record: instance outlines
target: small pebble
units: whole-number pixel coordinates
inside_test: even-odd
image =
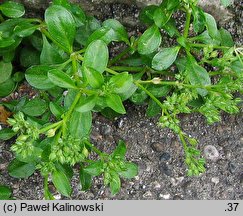
[[[239,199],[242,200],[243,200],[243,194],[241,194],[240,196],[239,194]]]
[[[160,161],[166,161],[170,160],[171,157],[169,153],[167,152],[166,152],[162,153],[162,155],[160,157]]]
[[[219,183],[219,178],[218,177],[214,177],[210,180],[216,185]]]
[[[171,176],[172,174],[172,172],[168,165],[166,163],[162,163],[160,166],[160,168],[161,172],[168,176]]]
[[[112,130],[111,126],[107,125],[102,125],[100,128],[100,130],[103,135],[107,135],[111,134]]]
[[[183,200],[181,196],[177,195],[176,194],[173,198],[173,200]]]
[[[228,169],[231,174],[235,173],[235,172],[237,168],[234,163],[230,162],[229,161],[228,168]]]
[[[152,197],[152,193],[149,191],[147,191],[147,192],[143,194],[144,199],[145,198],[149,198]]]
[[[215,161],[220,158],[218,157],[220,156],[218,151],[215,146],[211,145],[206,145],[208,146],[205,146],[204,150],[204,154],[206,158],[206,159],[210,160]]]
[[[165,199],[166,200],[170,199],[170,194],[160,194],[159,197]]]
[[[61,198],[61,194],[59,194],[52,196],[56,199],[54,200],[60,200]]]
[[[164,146],[160,143],[154,142],[156,143],[152,143],[151,146],[151,148],[156,152],[160,152],[164,150]]]

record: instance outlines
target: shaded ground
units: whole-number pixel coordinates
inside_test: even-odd
[[[139,174],[135,179],[128,181],[123,181],[121,192],[112,198],[108,189],[102,186],[102,179],[95,177],[93,188],[88,192],[79,192],[78,175],[75,175],[73,179],[73,199],[186,199],[243,199],[243,167],[242,163],[243,159],[243,117],[242,112],[236,116],[222,115],[222,122],[209,126],[205,122],[204,118],[199,115],[181,116],[182,128],[189,134],[199,140],[199,147],[207,159],[207,172],[198,177],[187,177],[183,156],[183,149],[177,137],[169,130],[163,130],[157,127],[156,118],[148,119],[145,115],[145,111],[144,107],[127,104],[127,115],[117,119],[115,122],[110,121],[99,115],[95,116],[94,121],[92,137],[93,142],[100,148],[108,152],[115,148],[115,144],[117,140],[122,139],[126,141],[128,148],[127,158],[139,165]],[[13,194],[16,199],[43,199],[42,188],[42,177],[37,173],[26,180],[19,180],[9,177],[5,169],[12,156],[11,152],[9,151],[10,143],[0,143],[0,184],[5,184],[10,185],[13,189]],[[241,1],[236,1],[235,7],[230,10],[234,14],[230,22],[225,23],[226,28],[232,32],[237,42],[242,45],[242,10]],[[112,15],[105,5],[101,10],[106,12],[103,18],[111,17],[118,18],[126,17],[127,12],[134,16],[134,20],[137,19],[137,9],[133,7],[128,8],[123,5],[115,4],[112,7]],[[56,198],[61,198],[57,193]]]

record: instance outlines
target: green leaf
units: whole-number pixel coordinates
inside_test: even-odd
[[[48,77],[51,82],[57,86],[64,88],[71,89],[77,89],[77,88],[74,81],[65,73],[57,69],[53,69],[49,71],[48,72]]]
[[[53,5],[59,5],[65,7],[66,9],[70,9],[71,7],[71,6],[68,0],[54,0],[52,1]]]
[[[173,64],[177,57],[178,53],[180,49],[181,48],[177,46],[177,47],[168,48],[164,48],[155,55],[152,61],[152,67],[153,69],[161,71],[166,69],[170,67]]]
[[[62,107],[55,102],[50,102],[49,105],[50,110],[55,117],[60,118],[61,116],[64,112],[64,111],[63,107]]]
[[[167,96],[167,95],[170,91],[171,87],[169,86],[153,85],[149,85],[147,89],[156,97],[158,97],[158,98]]]
[[[91,128],[92,124],[92,115],[90,111],[88,112],[80,112],[74,111],[72,115],[68,124],[69,133],[75,138],[80,138],[78,139],[86,138],[90,133]]]
[[[134,176],[138,175],[138,166],[136,164],[129,162],[128,161],[125,165],[123,170],[119,172],[119,174],[121,177],[130,179],[136,177]]]
[[[170,14],[166,14],[165,11],[160,8],[158,8],[154,11],[153,18],[156,25],[157,26],[160,28],[161,28],[170,20],[171,14],[170,12]]]
[[[40,53],[35,49],[31,47],[25,47],[21,49],[20,58],[20,62],[22,66],[26,68],[31,66],[34,65],[39,65],[40,61]]]
[[[104,81],[104,78],[102,74],[98,71],[93,68],[84,66],[83,69],[84,76],[87,80],[87,81],[91,87],[95,88],[99,88],[103,85]]]
[[[93,41],[97,40],[101,40],[105,42],[107,45],[112,41],[114,37],[114,33],[112,29],[107,28],[103,27],[102,27],[98,29],[92,33],[88,39],[88,42],[86,43],[90,44]]]
[[[92,96],[84,97],[84,96],[80,98],[79,102],[76,106],[75,110],[79,112],[86,112],[91,111],[94,107],[96,103],[97,99],[97,95],[90,95]]]
[[[188,56],[188,61],[186,69],[188,77],[189,80],[192,85],[196,85],[203,86],[211,85],[211,80],[209,75],[206,69],[200,66],[192,56],[190,56],[189,58]],[[201,88],[197,88],[198,93],[202,96],[206,96],[207,94],[208,93],[206,89]]]
[[[227,7],[233,4],[233,0],[221,0],[221,4],[225,7]]]
[[[123,41],[128,44],[129,44],[129,41],[127,32],[123,25],[118,21],[114,19],[108,19],[104,21],[102,25],[108,29],[112,30],[113,32],[112,42],[113,41]]]
[[[138,52],[143,55],[147,55],[152,53],[158,49],[161,43],[161,35],[159,30],[157,26],[155,25],[153,25],[153,26],[146,30],[143,34],[138,41]]]
[[[241,61],[239,60],[235,61],[230,65],[232,66],[230,66],[233,71],[240,77],[242,77],[243,73],[243,66]]]
[[[47,105],[46,101],[38,98],[35,98],[31,100],[26,103],[21,109],[22,112],[30,116],[41,116],[47,109]]]
[[[112,91],[113,92],[119,95],[122,99],[122,100],[126,100],[127,99],[135,92],[137,88],[134,84],[132,75],[127,72],[123,72],[113,76],[111,78],[109,81],[109,86]]]
[[[209,36],[213,39],[218,40],[216,41],[221,41],[221,37],[217,27],[217,24],[213,16],[207,13],[204,13],[206,21],[206,25],[208,32]]]
[[[140,21],[146,24],[150,25],[154,24],[154,20],[153,18],[155,10],[159,7],[155,5],[150,5],[142,9],[139,15],[139,17]]]
[[[9,187],[0,185],[0,200],[8,200],[11,196],[12,192],[10,188]]]
[[[0,97],[4,97],[7,96],[15,90],[16,86],[15,82],[10,78],[11,79],[9,79],[2,83],[0,83]]]
[[[173,10],[177,8],[180,4],[180,0],[175,0],[171,1],[172,0],[168,1],[167,6],[167,10]]]
[[[19,24],[14,28],[14,34],[20,37],[27,37],[31,35],[37,30],[39,26],[37,25],[32,24],[28,22],[23,22]]]
[[[77,27],[84,26],[86,21],[87,21],[87,19],[85,13],[79,6],[75,4],[71,4],[71,6],[70,10],[73,15],[74,19],[75,19],[76,25]]]
[[[124,107],[121,99],[119,95],[115,94],[108,94],[110,95],[106,95],[106,102],[108,106],[109,107],[118,113],[123,114],[127,113],[126,112],[125,108]]]
[[[71,53],[72,51],[72,45],[75,37],[76,31],[75,21],[72,15],[68,10],[61,6],[57,5],[54,5],[50,7],[45,11],[45,21],[47,25],[48,30],[53,39],[59,44],[61,48],[67,52]]]
[[[87,48],[84,56],[83,65],[84,66],[88,68],[92,68],[101,73],[103,73],[107,67],[109,55],[108,50],[108,48],[105,42],[101,40],[96,40],[89,44],[89,45]]]
[[[48,78],[48,70],[49,72],[52,68],[48,66],[40,65],[36,66],[33,66],[28,69],[25,74],[25,77],[29,84],[34,87],[38,89],[46,90],[55,87],[55,86]]]
[[[35,165],[31,163],[26,163],[18,161],[18,160],[15,159],[9,164],[8,169],[9,175],[16,178],[26,178],[32,175],[35,171]]]
[[[86,21],[84,25],[79,27],[77,31],[77,33],[75,39],[78,43],[84,46],[87,46],[89,44],[88,41],[90,37],[92,33],[101,27],[100,22],[95,18],[91,16],[86,18]]]
[[[11,62],[7,63],[3,62],[5,61],[0,61],[0,83],[2,83],[6,81],[10,78],[12,71],[12,66]]]
[[[63,58],[59,52],[58,52],[57,48],[53,46],[53,45],[49,43],[45,36],[43,34],[43,48],[41,52],[40,59],[40,63],[43,64],[59,64],[63,62]]]
[[[98,176],[104,172],[103,166],[104,164],[104,162],[100,161],[95,161],[91,163],[89,164],[91,165],[89,165],[83,169],[83,171],[91,175],[92,176]]]
[[[229,31],[226,30],[222,28],[219,30],[221,37],[221,45],[224,46],[232,47],[234,46],[234,42],[232,37]]]
[[[194,31],[198,33],[198,32],[202,32],[203,31],[205,27],[206,21],[205,15],[202,9],[198,7],[194,6],[192,8],[193,21],[193,25]]]
[[[175,19],[171,17],[169,21],[162,27],[169,35],[171,37],[173,37],[175,34],[178,38],[180,35],[180,33],[177,28],[176,25]]]
[[[207,30],[205,31],[199,35],[195,37],[196,40],[208,45],[208,44],[213,45],[219,45],[221,41],[219,40],[214,39],[210,37],[208,32]]]
[[[25,76],[23,72],[18,72],[14,73],[14,74],[12,78],[14,82],[20,82],[24,80]]]
[[[65,174],[69,180],[71,180],[73,176],[74,172],[73,174],[73,168],[70,166],[66,164],[64,164],[56,163],[55,166],[58,171]]]
[[[126,149],[127,151],[126,146],[126,145],[124,141],[120,140],[119,141],[118,145],[112,154],[112,158],[117,159],[125,160],[123,159],[125,159]]]
[[[92,176],[84,170],[83,166],[81,164],[80,166],[80,174],[79,172],[80,182],[82,187],[81,189],[82,191],[86,191],[91,187],[92,183]]]
[[[17,133],[13,131],[9,128],[3,128],[5,129],[1,129],[0,132],[0,140],[8,140],[15,136],[16,134]]]
[[[111,175],[110,185],[110,189],[112,194],[113,195],[117,194],[120,190],[121,186],[121,183],[120,178],[118,174],[114,172],[112,172]]]
[[[0,38],[0,48],[4,48],[10,46],[15,43],[15,40],[12,38]]]
[[[148,97],[148,95],[143,91],[139,89],[129,98],[133,103],[134,103],[138,105],[142,104]]]
[[[149,117],[153,117],[157,115],[161,112],[161,108],[160,107],[154,100],[150,99],[148,105],[148,107],[146,111],[146,115]]]
[[[25,10],[23,5],[19,3],[11,1],[8,1],[4,2],[4,3],[0,5],[0,9],[5,16],[12,18],[18,18],[24,15],[25,14]]]
[[[52,173],[52,181],[54,185],[58,191],[59,192],[63,195],[67,197],[70,197],[72,190],[69,178],[62,172],[57,170]]]

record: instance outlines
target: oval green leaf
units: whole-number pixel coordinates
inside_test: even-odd
[[[11,1],[8,1],[4,2],[4,3],[0,5],[0,9],[5,16],[12,18],[18,18],[24,15],[25,14],[25,10],[23,5],[19,3]]]
[[[11,62],[7,63],[3,62],[5,61],[0,61],[0,83],[2,83],[6,81],[10,78],[12,71],[12,66]]]
[[[54,5],[50,7],[45,11],[45,19],[47,26],[49,32],[53,39],[59,44],[61,48],[67,52],[71,53],[72,51],[72,45],[75,37],[76,31],[76,24],[74,19],[71,13],[65,8],[59,5]]]
[[[56,86],[48,79],[48,70],[49,72],[52,68],[48,66],[40,65],[36,66],[34,66],[28,69],[25,74],[25,77],[29,84],[34,87],[38,89],[41,89],[45,90],[50,89]]]
[[[16,84],[11,78],[2,83],[0,83],[0,97],[4,97],[7,96],[14,91],[16,87]]]
[[[53,69],[49,71],[48,72],[48,77],[51,82],[57,86],[64,88],[71,89],[77,89],[77,88],[74,81],[65,73],[57,69]]]
[[[147,55],[152,53],[158,49],[161,43],[161,39],[162,39],[160,32],[157,26],[155,25],[153,25],[143,33],[143,34],[138,41],[138,52],[143,55]]]
[[[9,164],[8,169],[9,175],[16,178],[26,178],[32,175],[35,171],[35,165],[31,163],[26,163],[18,161],[18,160],[15,159]]]
[[[93,95],[91,96],[85,97],[81,97],[79,102],[76,107],[75,110],[79,112],[86,112],[91,111],[94,107],[96,103],[97,99],[97,95]]]
[[[72,190],[70,182],[68,177],[62,172],[55,170],[52,174],[52,181],[54,185],[58,191],[59,192],[63,195],[67,197],[70,197]]]
[[[84,56],[83,65],[84,66],[88,68],[92,68],[101,73],[103,73],[107,67],[109,55],[108,50],[108,48],[105,42],[101,40],[96,40],[89,44],[89,45],[87,48]]]
[[[102,74],[96,70],[92,68],[84,66],[83,68],[83,72],[85,77],[87,80],[87,81],[91,87],[95,88],[99,88],[103,85],[104,81],[104,78]]]
[[[123,114],[127,113],[126,112],[126,111],[123,104],[121,99],[119,95],[115,94],[110,94],[106,96],[106,102],[108,106],[109,107],[118,113]]]
[[[164,70],[168,68],[173,64],[177,57],[178,53],[180,49],[180,47],[173,47],[171,48],[164,48],[159,52],[155,55],[152,61],[152,68],[156,70],[160,71]]]
[[[25,104],[24,105],[21,109],[20,111],[21,111],[26,114],[30,116],[40,116],[45,113],[45,112],[47,108],[47,104],[45,100],[37,98],[33,98],[35,99],[29,101]]]

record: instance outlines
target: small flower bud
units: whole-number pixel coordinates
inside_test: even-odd
[[[158,85],[156,84],[160,84],[161,80],[160,78],[156,77],[152,79],[152,83]]]
[[[56,129],[55,131],[55,129],[51,129],[47,131],[46,136],[50,138],[51,137],[55,136]]]

